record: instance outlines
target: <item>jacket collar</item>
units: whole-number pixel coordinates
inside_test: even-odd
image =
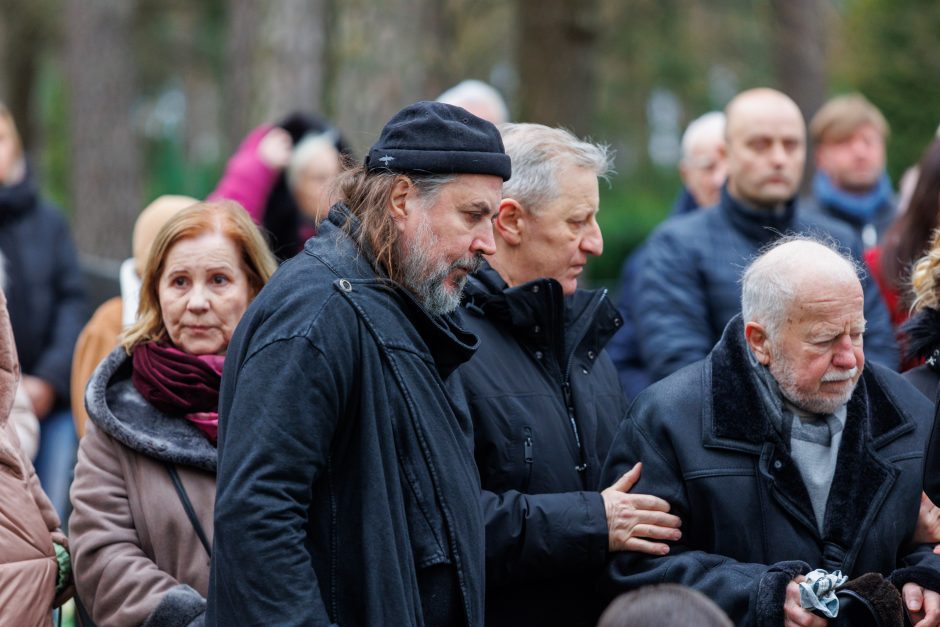
[[[720,340],[708,357],[710,377],[708,394],[710,401],[710,417],[704,428],[705,445],[726,446],[757,452],[767,440],[773,430],[761,404],[754,373],[748,357],[742,318],[738,313],[727,325]],[[883,390],[881,383],[870,369],[866,369],[849,404],[850,411],[854,407],[866,426],[866,432],[878,449],[915,428],[913,421],[899,411]]]
[[[217,450],[199,429],[185,419],[158,411],[145,400],[131,383],[132,360],[120,345],[100,363],[94,372],[86,389],[85,400],[90,418],[98,428],[132,450],[157,460],[196,468],[215,473],[217,460]]]
[[[605,289],[595,290],[577,289],[574,294],[566,297],[559,282],[553,279],[545,278],[510,287],[493,267],[484,262],[482,268],[470,277],[465,292],[464,308],[472,315],[484,317],[510,329],[514,338],[530,347],[550,350],[557,356],[559,364],[564,364],[572,351],[582,350],[598,355],[622,324],[622,317],[610,300]]]
[[[320,225],[318,236],[307,241],[304,252],[315,256],[328,266],[339,278],[333,282],[333,288],[348,299],[379,342],[387,347],[414,350],[416,344],[408,333],[409,327],[416,332],[442,379],[446,379],[457,367],[471,358],[478,346],[479,340],[475,335],[461,328],[455,315],[436,316],[430,314],[420,305],[409,291],[392,281],[375,265],[372,251],[356,243],[360,222],[341,202],[332,207],[326,221]],[[396,308],[405,316],[410,324],[384,324],[381,315],[392,315]]]
[[[9,185],[0,185],[0,221],[6,220],[23,213],[34,207],[37,201],[38,193],[31,174],[31,168],[27,164],[27,171],[22,181]]]
[[[788,231],[792,230],[796,214],[796,197],[774,207],[753,207],[729,195],[727,184],[722,187],[719,208],[736,229],[744,233],[750,239],[757,242],[761,245],[769,243]]]

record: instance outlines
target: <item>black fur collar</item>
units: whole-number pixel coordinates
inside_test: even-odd
[[[741,315],[737,314],[727,325],[720,340],[708,358],[711,376],[711,399],[710,424],[705,425],[706,436],[710,436],[706,444],[739,444],[733,448],[748,447],[757,450],[768,438],[773,430],[760,403],[756,379],[749,361]],[[900,412],[885,393],[872,368],[866,368],[852,400],[863,413],[871,439],[880,446],[913,429],[915,425]],[[869,404],[873,411],[868,411]]]
[[[217,450],[199,429],[183,418],[162,413],[150,405],[133,386],[130,378],[132,362],[122,347],[118,347],[97,367],[86,389],[85,400],[90,418],[98,428],[134,451],[155,459],[185,466],[189,466],[215,473],[217,461]]]

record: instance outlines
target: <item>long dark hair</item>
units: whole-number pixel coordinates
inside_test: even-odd
[[[897,289],[903,303],[909,305],[911,300],[908,285],[912,265],[926,253],[932,236],[940,223],[940,154],[940,139],[935,139],[926,148],[919,163],[919,177],[907,209],[895,222],[886,234],[882,245],[881,268],[884,278]]]

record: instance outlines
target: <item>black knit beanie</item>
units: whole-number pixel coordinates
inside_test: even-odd
[[[405,107],[389,120],[376,143],[372,146],[365,160],[365,167],[370,171],[385,169],[396,172],[421,172],[439,174],[479,174],[500,176],[504,181],[510,179],[511,169],[510,158],[505,152],[500,134],[493,124],[471,114],[463,108],[443,103],[423,101]]]

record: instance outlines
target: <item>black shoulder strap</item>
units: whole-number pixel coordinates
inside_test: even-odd
[[[211,546],[200,522],[199,521],[191,502],[174,465],[165,461],[165,465],[184,509],[199,539],[211,559]]]

